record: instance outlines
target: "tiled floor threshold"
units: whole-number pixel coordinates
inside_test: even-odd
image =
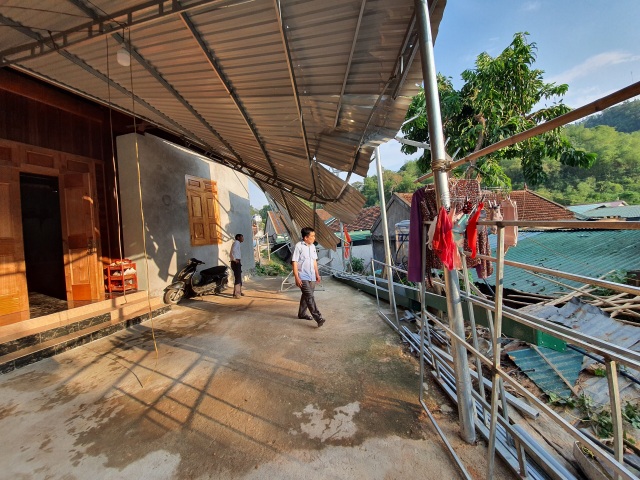
[[[150,314],[154,318],[170,310],[170,306],[154,302],[149,313],[149,307],[118,319],[122,306],[109,311],[75,321],[71,321],[63,326],[57,326],[0,343],[0,374],[8,373],[13,370],[88,343],[140,323],[148,319]]]

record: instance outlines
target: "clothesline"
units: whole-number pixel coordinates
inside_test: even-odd
[[[495,226],[487,226],[478,223],[481,215],[490,220],[517,220],[517,205],[509,199],[497,194],[481,190],[479,180],[460,180],[451,182],[450,189],[454,193],[449,210],[438,206],[435,188],[431,185],[418,189],[412,196],[409,242],[408,280],[417,282],[422,281],[422,264],[424,263],[429,274],[425,280],[431,285],[431,270],[446,268],[450,270],[462,268],[462,262],[466,262],[468,268],[475,268],[479,278],[488,278],[493,272],[493,264],[482,257],[492,254],[488,239],[488,233],[494,233]],[[517,244],[518,230],[517,226],[505,227],[505,247],[511,247]],[[422,258],[422,245],[425,241],[428,246],[425,257]],[[496,203],[485,209],[488,196]],[[472,256],[464,256],[463,251],[472,251]],[[423,231],[425,225],[429,226],[426,238]],[[476,258],[476,252],[480,253],[480,257]]]

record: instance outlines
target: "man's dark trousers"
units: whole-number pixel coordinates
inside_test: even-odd
[[[238,285],[242,286],[241,261],[232,261],[231,266],[234,276],[234,295],[240,295],[240,287],[235,287]]]
[[[300,287],[302,293],[300,301],[298,317],[303,319],[306,315],[307,309],[309,310],[314,320],[318,321],[322,319],[322,316],[318,310],[315,302],[314,293],[316,283],[315,281],[301,280],[302,286]]]

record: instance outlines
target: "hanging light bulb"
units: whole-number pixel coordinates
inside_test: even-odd
[[[129,53],[126,48],[122,47],[117,51],[116,58],[119,65],[126,67],[130,66],[131,62],[131,58]]]

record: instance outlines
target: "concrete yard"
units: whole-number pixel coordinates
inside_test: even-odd
[[[279,292],[280,279],[256,278],[246,284],[246,297],[236,300],[227,295],[184,301],[167,314],[133,328],[0,376],[0,434],[4,446],[0,452],[0,478],[13,479],[211,479],[450,479],[459,477],[456,467],[418,402],[418,361],[405,352],[397,336],[377,314],[375,299],[337,282],[325,280],[326,290],[317,292],[317,302],[327,322],[321,329],[313,322],[297,319],[298,291]],[[473,477],[486,478],[487,445],[468,445],[459,440],[456,410],[431,383],[428,404]],[[497,478],[513,478],[499,459]]]

